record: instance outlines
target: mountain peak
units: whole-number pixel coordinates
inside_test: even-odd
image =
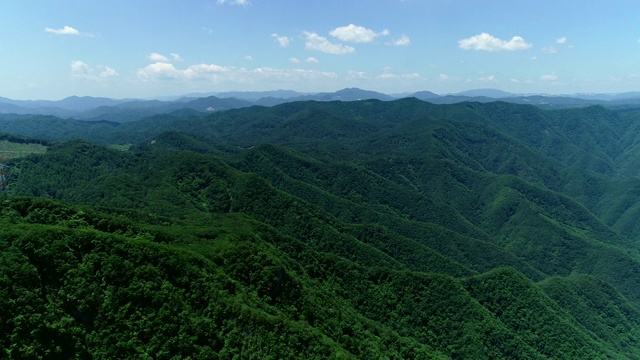
[[[417,98],[421,100],[426,100],[435,99],[441,97],[441,96],[433,92],[424,90],[425,91],[419,91],[409,96]]]
[[[350,101],[370,99],[375,99],[388,101],[389,100],[393,100],[394,98],[386,94],[381,93],[374,91],[361,89],[359,88],[354,87],[350,88],[345,88],[329,94],[336,98],[334,99],[337,100]]]
[[[456,94],[451,94],[454,95],[460,96],[477,97],[501,98],[505,98],[517,96],[517,95],[512,93],[506,92],[502,90],[490,88],[484,88],[480,89],[474,89],[461,92]]]

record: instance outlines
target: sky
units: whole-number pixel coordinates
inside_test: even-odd
[[[4,0],[0,5],[0,88],[0,96],[15,99],[61,99],[71,95],[119,98],[154,98],[187,94],[285,89],[306,92],[334,91],[354,87],[391,94],[409,93],[424,90],[445,94],[473,89],[492,88],[523,94],[615,93],[640,90],[640,1],[634,0],[206,0]]]

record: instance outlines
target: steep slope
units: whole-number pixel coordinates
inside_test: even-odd
[[[590,332],[592,337],[601,339],[613,345],[616,352],[623,353],[630,358],[640,358],[636,350],[638,345],[636,341],[638,330],[637,323],[640,318],[640,310],[636,305],[631,303],[613,287],[593,277],[581,275],[574,275],[567,277],[551,277],[540,283],[541,287],[547,294],[551,298]]]
[[[183,151],[162,147],[162,142],[142,152],[125,153],[77,141],[53,147],[48,154],[19,161],[21,179],[12,187],[12,192],[59,197],[81,203],[142,210],[169,217],[157,220],[163,225],[141,239],[182,244],[196,244],[199,253],[229,260],[225,273],[236,274],[246,286],[255,286],[263,265],[242,264],[258,255],[232,256],[193,239],[193,231],[179,223],[197,224],[208,238],[221,238],[210,226],[230,222],[225,231],[230,236],[237,236],[237,229],[254,229],[254,225],[239,223],[235,214],[246,214],[266,230],[255,230],[261,252],[273,246],[273,257],[262,259],[290,265],[286,278],[302,277],[298,284],[308,284],[307,294],[332,289],[325,295],[308,295],[338,299],[344,308],[338,324],[323,315],[327,305],[310,308],[294,299],[275,306],[286,318],[303,315],[305,324],[337,344],[308,356],[323,356],[339,350],[363,358],[400,349],[374,347],[366,350],[349,339],[371,336],[366,333],[354,333],[355,320],[369,322],[376,329],[400,336],[393,343],[413,342],[410,349],[424,353],[485,358],[517,356],[535,358],[613,357],[623,352],[620,344],[609,343],[612,324],[603,324],[602,334],[594,336],[583,319],[578,320],[545,294],[532,280],[574,272],[590,274],[620,293],[630,309],[639,299],[640,290],[634,273],[640,271],[638,260],[623,249],[628,245],[572,200],[505,175],[490,179],[477,224],[466,220],[465,212],[451,206],[451,218],[426,218],[411,208],[425,209],[421,192],[412,192],[414,200],[386,179],[355,164],[325,162],[272,146],[248,149],[234,166],[254,173],[242,172],[216,157]],[[22,206],[11,217],[37,223],[53,222],[68,227],[86,227],[87,219],[67,209],[58,215],[47,204]],[[246,303],[251,309],[269,300],[273,283],[267,282],[264,292],[257,291],[257,303]],[[276,340],[265,353],[287,355]],[[285,298],[299,293],[300,285],[288,290],[278,290]],[[229,352],[248,345],[245,340],[229,345]],[[267,342],[269,332],[258,327],[259,338]],[[490,270],[507,264],[522,270]],[[132,349],[114,340],[113,349]],[[205,214],[222,214],[212,224]],[[459,233],[463,223],[468,223],[470,234]],[[245,230],[242,239],[254,238],[253,230]],[[624,323],[635,323],[635,315],[629,312]],[[336,173],[354,181],[337,182]],[[268,275],[278,285],[278,272]],[[141,230],[130,229],[125,233],[141,235]],[[513,288],[506,293],[494,284]],[[72,237],[76,235],[54,235],[52,239]],[[146,279],[134,277],[127,281],[134,283]],[[328,328],[341,329],[344,338]],[[590,296],[601,296],[596,286]],[[521,322],[530,317],[542,322]],[[635,333],[629,332],[630,341],[636,341]],[[142,305],[131,301],[132,310]],[[166,317],[160,323],[174,323]],[[465,195],[449,192],[448,197]],[[132,330],[144,324],[135,322]],[[182,134],[168,137],[184,139]],[[285,321],[281,326],[294,326]]]
[[[305,270],[267,242],[285,242],[296,244],[295,240],[283,237],[265,226],[238,215],[220,215],[203,219],[206,223],[168,223],[141,216],[135,221],[120,216],[38,199],[17,198],[2,203],[3,220],[0,235],[3,262],[0,266],[0,286],[2,306],[0,340],[6,356],[41,358],[114,358],[148,356],[159,358],[183,357],[224,358],[249,356],[287,358],[376,357],[382,354],[403,357],[440,357],[439,353],[427,346],[362,317],[346,302],[305,274]]]

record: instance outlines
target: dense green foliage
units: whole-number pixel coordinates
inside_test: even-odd
[[[12,160],[12,180],[0,201],[0,309],[2,358],[297,358],[640,359],[640,226],[636,221],[640,183],[635,176],[640,168],[632,156],[637,150],[637,110],[595,107],[550,111],[507,103],[435,105],[407,99],[393,102],[305,102],[222,112],[210,115],[163,115],[118,125],[73,122],[73,134],[88,139],[54,143],[45,154]],[[117,150],[102,145],[137,143],[129,149]],[[28,126],[14,119],[11,126]]]

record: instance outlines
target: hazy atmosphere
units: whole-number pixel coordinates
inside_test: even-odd
[[[479,1],[457,0],[291,1],[240,0],[78,1],[73,0],[50,2],[28,0],[4,2],[2,7],[0,49],[4,55],[0,61],[0,96],[15,99],[59,99],[72,95],[145,98],[203,92],[289,89],[304,92],[333,91],[347,87],[358,87],[388,93],[401,93],[428,90],[442,94],[478,88],[496,88],[511,92],[566,94],[590,92],[622,92],[640,88],[640,3],[636,1]]]

